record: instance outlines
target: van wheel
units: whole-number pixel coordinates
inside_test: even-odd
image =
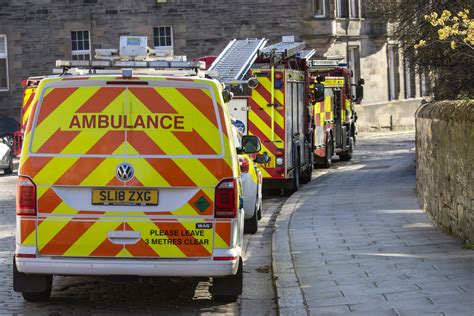
[[[255,208],[254,213],[252,217],[248,219],[245,219],[244,224],[244,233],[255,234],[258,230],[258,210],[256,205]]]
[[[235,302],[242,293],[243,279],[243,262],[241,258],[239,258],[239,265],[237,273],[234,275],[218,278],[213,278],[213,284],[210,290],[214,300],[222,302]]]
[[[51,297],[52,283],[52,275],[28,275],[17,270],[15,257],[13,259],[13,281],[14,291],[21,292],[23,297],[26,301],[33,302],[47,301]]]
[[[341,154],[340,155],[339,157],[341,161],[349,161],[352,159],[353,153],[353,139],[351,136],[349,139],[349,145],[347,151]]]

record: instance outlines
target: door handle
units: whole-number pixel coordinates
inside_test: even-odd
[[[109,232],[108,233],[108,238],[112,243],[117,244],[135,244],[141,240],[141,233],[137,231],[111,231]]]

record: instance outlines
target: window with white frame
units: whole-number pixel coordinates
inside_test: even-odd
[[[360,16],[360,0],[350,0],[350,18],[359,18]]]
[[[8,73],[8,60],[7,43],[7,39],[6,35],[0,35],[0,91],[4,91],[8,90],[9,86]]]
[[[338,18],[348,18],[349,16],[349,0],[336,0],[336,13]]]
[[[157,26],[159,27],[154,27],[154,45],[155,49],[162,50],[169,50],[173,48],[173,38],[172,27],[170,26]]]
[[[317,17],[325,17],[327,16],[326,12],[327,12],[328,5],[327,0],[313,0],[313,6],[314,16]]]
[[[91,60],[91,53],[90,36],[89,31],[85,30],[86,31],[71,31],[71,42],[72,46],[71,53],[73,60]]]
[[[399,59],[398,52],[398,47],[395,45],[388,45],[388,72],[389,94],[389,100],[396,100],[399,98],[400,88]]]

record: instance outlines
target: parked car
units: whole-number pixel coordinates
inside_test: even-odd
[[[255,136],[243,136],[237,127],[234,124],[233,128],[234,140],[239,158],[239,163],[241,170],[241,177],[243,196],[243,202],[245,217],[244,232],[254,234],[258,231],[258,222],[262,216],[262,174],[251,155],[260,151],[261,147],[260,140]],[[265,159],[263,155],[257,155],[256,161],[257,160],[264,162]]]
[[[8,144],[9,140],[6,138],[2,138],[0,141],[0,167],[4,172],[4,174],[11,174],[13,171],[13,156],[11,148]]]
[[[15,119],[11,117],[0,117],[0,139],[6,138],[8,140],[8,144],[11,148],[13,147],[14,139],[14,134],[15,132],[20,130],[21,126],[19,122]]]

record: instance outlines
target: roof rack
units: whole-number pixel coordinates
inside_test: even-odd
[[[205,63],[201,61],[170,61],[164,60],[142,61],[106,60],[87,60],[83,61],[79,60],[56,60],[56,67],[69,68],[77,67],[78,68],[103,69],[108,69],[113,68],[117,69],[128,68],[138,68],[145,69],[143,68],[160,69],[192,69],[194,70],[205,69]]]

